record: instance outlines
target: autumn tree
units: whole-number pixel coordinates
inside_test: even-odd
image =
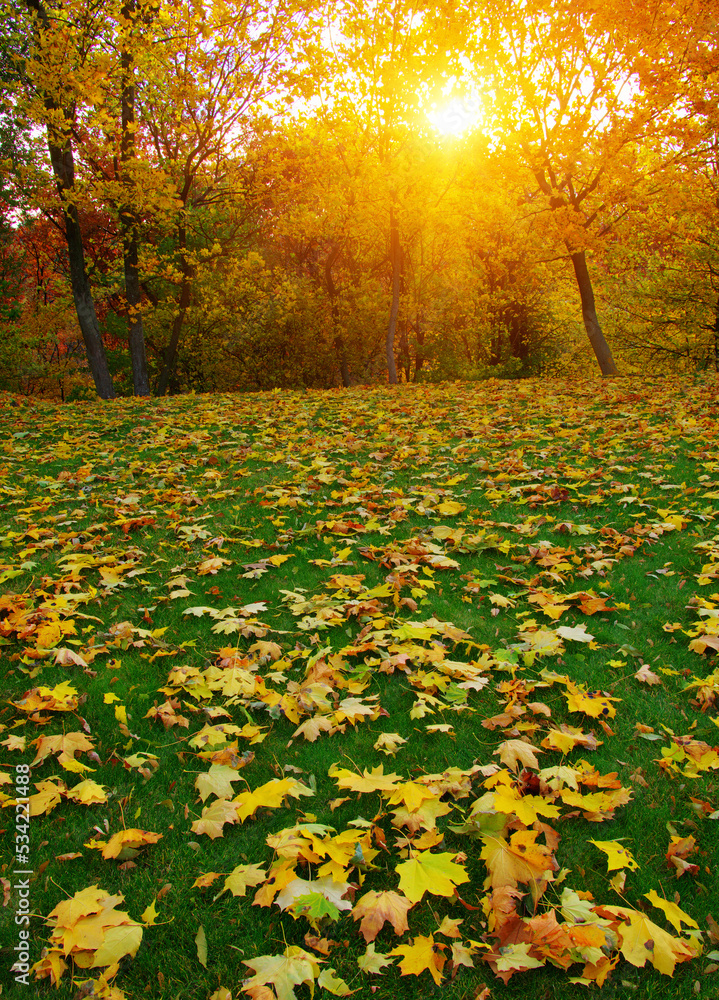
[[[120,80],[121,128],[120,149],[121,181],[125,190],[119,212],[122,231],[125,292],[127,305],[128,341],[132,365],[134,394],[142,396],[151,394],[147,366],[142,308],[141,280],[139,266],[139,247],[138,178],[133,170],[136,163],[136,45],[139,25],[153,21],[156,11],[143,5],[136,0],[125,0],[121,8],[118,26],[118,39],[120,59]]]
[[[617,340],[627,358],[640,370],[649,364],[654,369],[673,372],[697,369],[719,369],[719,150],[707,150],[701,160],[698,155],[661,173],[661,188],[622,228],[612,247],[613,268],[604,277],[604,293],[613,304]]]
[[[208,259],[201,235],[209,219],[235,199],[242,200],[242,157],[252,131],[252,121],[271,111],[270,102],[288,99],[298,73],[295,64],[308,37],[308,11],[284,0],[271,3],[243,2],[199,4],[190,1],[166,8],[162,20],[166,43],[153,48],[147,67],[147,75],[137,95],[138,131],[144,138],[147,159],[157,174],[157,206],[165,221],[159,224],[173,245],[173,259],[163,266],[177,289],[170,334],[162,350],[163,361],[157,384],[157,394],[164,395],[173,372],[198,270]]]
[[[72,293],[92,375],[99,397],[112,399],[115,395],[86,267],[79,210],[83,195],[76,182],[75,150],[78,115],[83,104],[92,98],[93,88],[90,82],[95,71],[90,55],[102,18],[97,8],[81,4],[46,7],[41,0],[25,0],[33,46],[25,62],[25,89],[18,97],[24,102],[29,118],[42,125],[46,132],[48,149],[67,242]]]
[[[547,221],[547,233],[558,246],[564,246],[572,266],[580,296],[584,326],[603,376],[616,374],[617,368],[598,319],[586,255],[631,207],[633,189],[642,178],[641,147],[660,133],[669,98],[651,107],[637,98],[635,53],[630,43],[601,18],[566,0],[526,0],[520,5],[500,0],[475,11],[475,57],[481,72],[489,74],[496,140],[523,163],[534,183],[526,198],[527,210]]]
[[[316,114],[330,132],[346,134],[348,124],[353,135],[345,154],[348,177],[369,181],[375,202],[382,196],[386,220],[385,233],[390,298],[385,343],[388,378],[391,384],[398,382],[395,347],[402,281],[404,203],[412,184],[407,175],[412,165],[414,138],[447,67],[446,53],[448,22],[446,6],[406,0],[346,0],[333,12],[341,27],[332,34],[331,45],[321,61],[320,104]]]

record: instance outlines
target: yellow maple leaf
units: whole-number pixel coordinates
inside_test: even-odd
[[[551,728],[548,732],[547,736],[542,740],[541,745],[544,749],[551,750],[557,750],[564,755],[574,748],[578,741],[573,735],[561,731],[555,728]]]
[[[350,888],[350,884],[346,882],[339,882],[328,876],[309,881],[296,876],[284,886],[278,894],[275,902],[282,909],[291,908],[296,901],[301,897],[313,894],[321,895],[339,910],[350,910],[352,906],[351,902],[342,898]]]
[[[155,903],[157,902],[154,898],[152,902],[143,912],[140,918],[142,922],[148,926],[151,926],[155,924],[158,914]]]
[[[334,727],[333,721],[325,716],[315,715],[305,720],[292,734],[292,738],[302,735],[308,742],[315,742],[321,733],[331,731]]]
[[[405,744],[407,740],[396,733],[389,733],[383,732],[378,738],[373,747],[375,749],[384,753],[394,755],[401,745]]]
[[[444,515],[455,515],[466,510],[466,505],[463,504],[456,501],[446,500],[437,505],[437,511]]]
[[[241,864],[235,868],[225,880],[224,887],[222,892],[229,891],[235,896],[245,896],[247,887],[253,887],[258,885],[265,881],[267,874],[264,868],[256,864]]]
[[[602,792],[588,793],[584,794],[567,789],[561,791],[562,800],[568,805],[582,808],[585,818],[594,821],[598,821],[612,817],[616,808],[631,801],[632,794],[630,790],[622,787]]]
[[[638,911],[633,911],[620,907],[608,906],[604,908],[623,919],[618,928],[621,938],[621,952],[630,963],[638,967],[643,967],[648,960],[660,973],[672,976],[677,963],[689,960],[695,956],[695,951],[686,940],[673,937]]]
[[[296,878],[295,865],[294,861],[290,859],[281,859],[273,864],[270,869],[267,881],[261,885],[254,896],[252,905],[267,907],[272,905],[275,895],[287,886]]]
[[[51,689],[46,687],[34,688],[24,694],[20,701],[10,703],[21,711],[29,713],[42,710],[47,711],[74,711],[78,706],[78,692],[67,681],[63,681]]]
[[[435,796],[427,800],[418,808],[411,811],[405,807],[401,807],[392,811],[392,826],[407,828],[414,835],[420,828],[436,832],[436,822],[438,817],[446,815],[452,811],[452,807],[449,802],[445,802]],[[423,846],[418,839],[415,844],[419,849]],[[439,834],[440,841],[443,834]]]
[[[539,768],[539,763],[536,754],[542,752],[523,740],[513,739],[502,742],[493,753],[493,755],[498,755],[503,764],[508,767],[515,769],[519,763],[524,767]]]
[[[382,969],[393,964],[393,960],[384,954],[376,952],[374,943],[369,943],[364,954],[357,958],[357,963],[361,970],[367,974],[378,975],[383,975]]]
[[[276,554],[271,556],[267,559],[267,563],[273,566],[278,567],[288,560],[295,557],[291,554]]]
[[[601,691],[587,692],[571,683],[567,686],[566,699],[569,710],[583,713],[593,718],[615,718],[616,711],[612,703],[614,701],[620,701],[621,699],[610,696]]]
[[[402,975],[418,975],[425,970],[429,971],[437,986],[443,978],[442,972],[446,959],[442,952],[446,945],[434,941],[433,934],[426,937],[418,935],[411,944],[398,946],[387,954],[392,955],[399,955],[403,956],[399,964]]]
[[[204,833],[212,839],[223,836],[223,827],[225,823],[235,824],[238,820],[237,807],[235,803],[224,798],[218,798],[208,807],[204,808],[200,818],[194,821],[191,826],[192,831],[199,834]]]
[[[70,620],[62,621],[58,620],[44,623],[37,628],[36,635],[36,641],[38,648],[45,649],[53,649],[64,635],[77,635],[74,621]]]
[[[570,605],[565,604],[545,603],[541,609],[543,613],[553,620],[558,620],[564,612],[570,608]]]
[[[508,607],[512,608],[516,606],[516,601],[502,595],[495,593],[489,595],[490,603],[497,607],[504,608]]]
[[[469,881],[469,877],[462,866],[452,860],[456,855],[447,852],[436,854],[427,851],[419,853],[412,859],[397,866],[396,870],[400,877],[400,889],[412,903],[418,902],[426,892],[442,896],[452,896],[455,890],[455,886]]]
[[[57,759],[58,762],[64,769],[73,773],[81,774],[85,772],[92,772],[96,769],[90,767],[74,757],[62,752]]]
[[[56,906],[47,917],[47,923],[53,928],[45,958],[32,967],[37,977],[50,976],[51,981],[57,982],[67,966],[60,958],[69,955],[80,968],[95,968],[110,966],[106,978],[111,978],[117,971],[117,962],[126,955],[135,955],[142,938],[142,927],[115,906],[123,900],[123,895],[110,895],[94,884]]]
[[[482,836],[483,844],[481,856],[486,863],[490,873],[485,880],[485,888],[516,887],[519,882],[528,883],[553,881],[553,872],[558,867],[549,848],[535,843],[538,833],[532,830],[516,831],[508,842],[503,837],[491,836]]]
[[[661,685],[662,682],[660,677],[650,669],[649,664],[642,664],[638,670],[634,674],[635,679],[650,686],[657,685]]]
[[[294,987],[306,983],[314,992],[314,981],[319,975],[319,963],[323,960],[297,946],[288,946],[282,955],[268,956],[260,956],[251,960],[242,960],[255,974],[243,982],[243,990],[257,997],[262,995],[255,992],[256,988],[270,984],[274,987],[278,1000],[294,1000],[295,996]]]
[[[133,922],[109,928],[105,934],[103,944],[96,950],[91,968],[96,968],[113,964],[127,955],[134,956],[142,940],[143,930],[139,924]]]
[[[66,791],[66,798],[70,799],[79,803],[87,805],[94,804],[103,804],[107,802],[107,796],[105,787],[96,783],[91,779],[86,779]]]
[[[336,996],[348,996],[357,991],[350,989],[346,982],[339,977],[334,969],[327,967],[321,971],[317,981],[319,987]]]
[[[301,796],[312,796],[314,793],[312,789],[293,778],[284,778],[282,779],[273,779],[254,790],[243,792],[236,796],[232,801],[236,808],[238,817],[241,822],[251,816],[260,808],[279,808],[286,796],[297,798]]]
[[[424,785],[411,781],[402,783],[393,789],[389,798],[389,804],[394,805],[403,803],[410,812],[416,811],[422,806],[425,801],[436,798],[436,793]]]
[[[51,985],[58,986],[61,978],[64,972],[69,967],[62,957],[62,953],[58,948],[43,949],[43,957],[33,964],[30,970],[35,975],[36,979],[49,977]]]
[[[66,787],[63,781],[54,781],[48,779],[34,783],[38,791],[29,797],[30,815],[32,817],[50,813],[60,802],[66,791]]]
[[[198,575],[214,575],[225,565],[230,565],[232,561],[221,557],[211,557],[201,561],[197,568]]]
[[[533,968],[539,968],[545,964],[545,960],[529,955],[529,951],[532,945],[530,941],[519,943],[510,943],[501,949],[502,953],[496,960],[496,967],[499,972],[518,971],[524,971]]]
[[[608,871],[627,868],[633,871],[640,867],[630,852],[624,848],[620,842],[615,840],[611,841],[600,841],[589,838],[591,842],[608,856],[607,867]]]
[[[65,955],[79,951],[95,951],[103,944],[106,930],[110,927],[122,924],[126,920],[127,915],[112,908],[104,908],[97,913],[81,917],[70,927],[63,929],[63,947]]]
[[[510,786],[500,786],[495,789],[494,798],[494,806],[497,812],[516,816],[525,826],[530,826],[537,820],[539,815],[554,817],[560,815],[560,808],[542,797],[534,795],[521,795],[518,789]]]
[[[192,885],[192,888],[197,887],[203,888],[208,887],[214,883],[222,874],[215,872],[209,872],[202,874],[196,878]]]
[[[107,860],[116,858],[122,860],[136,855],[136,850],[148,844],[153,844],[159,841],[163,835],[155,832],[133,828],[120,831],[114,835],[106,842],[91,842],[85,846],[101,848],[103,858]]]
[[[102,585],[108,590],[118,587],[122,581],[123,573],[130,567],[120,566],[103,566],[99,568]]]
[[[698,924],[676,904],[666,900],[661,897],[653,889],[643,895],[656,907],[660,909],[664,912],[666,917],[680,934],[682,922],[691,927],[698,928]]]
[[[369,771],[365,770],[362,776],[334,764],[329,768],[328,775],[336,780],[339,787],[363,793],[367,792],[392,790],[401,779],[400,775],[393,773],[386,775],[381,764]]]
[[[556,629],[556,634],[562,638],[567,640],[585,642],[591,642],[595,637],[587,632],[585,624],[581,624],[577,627],[561,626]]]
[[[121,896],[111,897],[108,893],[94,884],[78,892],[70,899],[60,903],[48,914],[47,922],[52,925],[71,927],[82,917],[90,914],[99,912],[107,905],[111,905],[122,900]]]
[[[75,753],[94,749],[94,744],[82,732],[71,732],[62,735],[42,736],[32,742],[37,748],[35,759],[31,763],[31,767],[35,766],[51,754],[57,754],[62,757],[64,761],[74,758]]]
[[[199,773],[195,780],[195,785],[203,803],[211,793],[220,798],[228,798],[235,793],[231,782],[238,781],[240,777],[236,769],[228,765],[213,764],[208,772]]]

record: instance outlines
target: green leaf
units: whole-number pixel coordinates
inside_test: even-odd
[[[203,925],[200,925],[197,932],[195,940],[197,951],[197,956],[198,960],[203,967],[207,969],[207,954],[208,956],[207,941],[205,931]]]

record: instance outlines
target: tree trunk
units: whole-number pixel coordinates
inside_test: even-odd
[[[423,318],[422,314],[418,312],[416,323],[416,338],[415,365],[414,382],[418,380],[419,373],[422,371],[425,361],[424,351],[425,337]]]
[[[400,364],[404,374],[404,381],[409,383],[411,376],[411,364],[412,360],[410,354],[408,334],[408,326],[406,316],[399,326]]]
[[[339,360],[341,378],[343,387],[348,388],[350,385],[348,361],[343,337],[339,334],[334,338],[333,345]]]
[[[191,300],[192,276],[192,269],[186,258],[186,229],[182,224],[178,229],[178,243],[180,251],[180,265],[182,273],[182,279],[178,307],[179,311],[174,321],[170,341],[165,351],[163,367],[159,377],[157,388],[157,396],[165,395],[171,377],[175,368],[180,338],[185,316]]]
[[[587,267],[585,251],[572,253],[571,257],[580,294],[584,326],[598,362],[603,376],[617,375],[618,371],[614,362],[609,346],[606,341],[597,317],[593,290]]]
[[[143,320],[141,312],[141,292],[138,267],[137,216],[132,206],[131,189],[136,182],[130,175],[131,169],[130,165],[135,155],[135,105],[134,60],[126,45],[121,52],[122,82],[121,112],[122,122],[121,150],[122,180],[127,193],[127,202],[120,211],[123,234],[125,290],[128,310],[128,342],[133,374],[133,391],[136,396],[150,396],[150,390],[145,347]],[[129,20],[133,20],[135,9],[134,0],[130,0],[123,7],[123,16]]]
[[[128,342],[133,374],[133,391],[136,396],[150,396],[150,388],[146,356],[143,320],[140,310],[141,304],[141,293],[138,270],[138,245],[134,227],[130,226],[124,232],[124,267],[126,296],[128,307]]]
[[[78,320],[86,350],[88,362],[98,395],[104,399],[116,398],[86,269],[82,236],[77,208],[67,196],[74,188],[74,163],[70,130],[71,112],[59,104],[51,94],[44,96],[45,107],[51,116],[47,126],[48,146],[53,172],[61,203],[67,241],[71,286]],[[47,13],[39,0],[25,0],[27,9],[37,15],[43,29],[49,28]],[[59,120],[63,122],[61,126],[50,124]]]
[[[72,292],[78,320],[85,346],[88,363],[99,396],[103,399],[115,399],[115,391],[109,369],[85,266],[82,236],[75,206],[63,204],[63,213],[65,220]]]
[[[335,331],[333,346],[339,361],[341,378],[343,387],[349,387],[350,383],[346,349],[343,337],[339,330],[339,307],[337,301],[337,291],[332,276],[332,267],[340,252],[340,246],[335,246],[325,262],[325,279],[327,291],[330,299],[333,327]]]
[[[394,356],[394,343],[399,307],[401,271],[401,260],[398,223],[393,208],[390,208],[390,259],[392,270],[392,296],[390,314],[386,338],[386,351],[388,375],[389,384],[397,384],[397,374]]]

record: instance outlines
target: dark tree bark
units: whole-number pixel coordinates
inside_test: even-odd
[[[139,311],[141,304],[141,292],[138,269],[138,251],[137,240],[134,228],[129,227],[124,233],[124,269],[126,296],[128,307],[128,343],[132,366],[134,394],[138,396],[150,396],[150,389],[146,355],[143,319]]]
[[[416,342],[414,382],[418,380],[419,374],[422,370],[426,359],[424,354],[425,336],[423,317],[420,311],[417,316],[416,323]]]
[[[524,361],[529,355],[529,327],[528,312],[526,304],[520,301],[511,304],[505,311],[505,323],[509,332],[510,356]]]
[[[337,300],[337,290],[332,277],[332,267],[340,252],[340,246],[335,246],[325,261],[325,283],[330,300],[333,326],[335,333],[333,344],[339,363],[342,382],[343,387],[350,387],[348,364],[344,340],[339,330],[339,306]]]
[[[397,384],[398,381],[394,355],[394,344],[399,307],[401,274],[401,253],[399,235],[399,229],[394,208],[390,208],[390,260],[392,271],[392,294],[390,314],[386,338],[386,352],[388,375],[389,384]]]
[[[178,228],[178,243],[182,276],[178,307],[178,314],[174,320],[170,340],[164,354],[164,364],[158,380],[157,391],[158,396],[165,395],[176,364],[179,343],[185,317],[191,301],[193,271],[186,257],[186,246],[187,234],[185,226],[181,224]]]
[[[598,362],[603,376],[617,375],[618,371],[614,362],[611,351],[607,343],[597,317],[593,289],[587,267],[585,251],[572,253],[571,257],[580,294],[584,326]]]
[[[571,246],[567,242],[580,294],[583,320],[586,332],[603,376],[617,375],[618,371],[598,320],[591,281],[587,267],[585,251],[573,251]],[[597,189],[603,174],[603,168],[597,170],[592,178],[581,190],[575,191],[570,177],[568,181],[569,198],[563,193],[558,193],[556,178],[548,167],[549,181],[544,169],[534,169],[534,175],[541,190],[548,199],[549,206],[552,211],[566,208],[569,204],[578,217],[582,218],[582,205],[587,196]],[[583,227],[587,230],[596,217],[596,211],[588,217],[584,216]]]
[[[405,383],[409,382],[411,378],[412,359],[410,352],[408,330],[408,324],[405,317],[399,324],[399,347],[400,367],[403,373]]]
[[[61,127],[48,123],[47,130],[49,152],[54,176],[60,199],[68,249],[71,286],[78,320],[86,350],[88,362],[98,395],[104,399],[116,398],[85,265],[83,241],[77,209],[72,200],[75,179],[71,129],[73,115],[71,108],[61,106],[54,96],[46,94],[43,100],[51,121],[59,119],[63,123]],[[24,0],[27,9],[36,15],[41,28],[49,28],[48,16],[40,0]]]
[[[128,311],[128,343],[132,366],[134,394],[138,396],[150,396],[150,388],[147,365],[143,321],[141,310],[141,292],[138,265],[137,217],[129,197],[130,186],[135,183],[130,174],[130,165],[135,155],[135,104],[134,59],[126,44],[121,53],[122,82],[121,111],[122,124],[121,145],[122,181],[128,193],[128,202],[122,208],[120,214],[123,236],[125,289]],[[129,0],[122,8],[123,17],[130,21],[135,19],[135,0]]]

